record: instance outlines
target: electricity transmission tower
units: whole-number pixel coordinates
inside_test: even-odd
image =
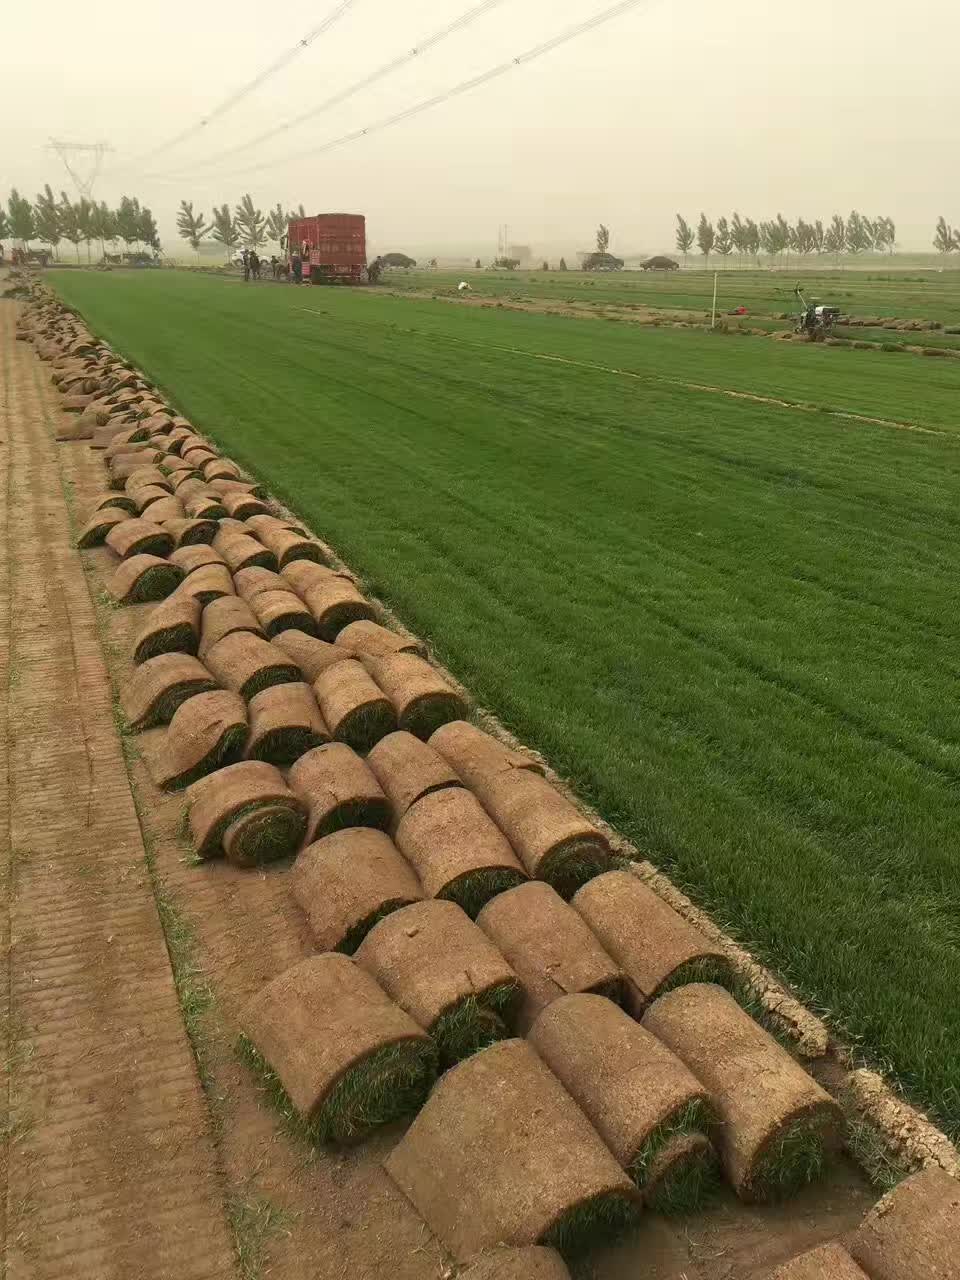
[[[94,143],[77,143],[51,138],[47,149],[53,150],[60,158],[80,195],[92,200],[93,188],[101,169],[104,155],[114,149],[108,143],[101,141]],[[85,174],[81,172],[78,162],[81,156],[90,156],[90,163]]]

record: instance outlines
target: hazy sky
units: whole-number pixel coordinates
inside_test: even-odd
[[[958,159],[960,8],[956,0],[808,0],[807,4],[749,0],[641,0],[631,11],[528,64],[387,130],[316,155],[323,143],[407,108],[517,55],[610,6],[613,0],[501,0],[475,22],[358,94],[268,142],[250,145],[259,134],[308,110],[423,40],[478,2],[465,0],[354,0],[341,19],[280,73],[185,142],[148,159],[137,159],[196,122],[320,23],[341,0],[287,0],[282,4],[180,0],[132,7],[127,0],[99,0],[91,7],[51,0],[42,5],[6,5],[0,47],[0,193],[13,184],[32,196],[48,180],[58,190],[69,182],[57,156],[43,149],[50,135],[83,142],[108,141],[114,147],[94,194],[114,204],[122,192],[137,195],[154,209],[167,250],[177,249],[173,216],[182,197],[204,210],[249,190],[258,204],[363,212],[374,249],[491,254],[500,223],[509,224],[511,239],[551,254],[590,248],[600,219],[612,228],[611,248],[621,253],[672,249],[674,213],[804,216],[811,218],[851,209],[894,216],[903,248],[929,249],[936,215],[960,224],[960,165]]]

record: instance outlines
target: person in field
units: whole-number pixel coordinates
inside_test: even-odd
[[[243,277],[245,282],[249,282],[251,269],[250,258],[250,253],[248,249],[244,248],[241,255],[242,263]]]
[[[291,261],[293,280],[294,285],[302,283],[302,258],[299,251],[295,251],[292,256]]]

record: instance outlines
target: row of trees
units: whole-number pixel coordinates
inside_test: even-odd
[[[774,220],[757,222],[751,218],[742,219],[737,212],[729,220],[721,215],[714,224],[702,212],[695,230],[681,215],[677,214],[676,247],[686,258],[695,243],[706,261],[712,252],[726,258],[735,251],[741,257],[758,258],[761,252],[773,258],[792,252],[801,255],[831,253],[837,256],[844,253],[856,255],[868,251],[893,253],[896,242],[896,227],[892,218],[883,215],[871,220],[854,209],[846,218],[836,213],[826,226],[820,219],[810,222],[801,217],[792,225],[779,212]]]
[[[134,246],[148,246],[155,251],[160,249],[157,226],[150,208],[141,205],[136,197],[123,197],[118,208],[110,209],[105,202],[96,203],[85,197],[73,202],[64,191],[57,199],[48,183],[32,202],[15,188],[10,193],[5,208],[0,208],[0,241],[10,237],[26,250],[34,240],[48,245],[56,257],[61,242],[73,243],[79,263],[81,243],[86,243],[87,261],[91,261],[91,246],[99,242],[101,256],[105,255],[107,243],[117,247],[122,240],[130,249]]]
[[[178,233],[199,256],[200,243],[208,236],[222,245],[229,258],[239,245],[257,250],[268,242],[281,243],[281,238],[286,236],[289,220],[306,217],[303,204],[293,211],[285,212],[280,203],[266,213],[257,208],[248,192],[232,210],[226,202],[213,208],[209,223],[204,212],[194,211],[193,201],[182,200],[177,217]]]
[[[960,251],[960,229],[955,229],[948,224],[942,214],[938,219],[936,226],[933,244],[939,253],[946,254],[956,251]]]

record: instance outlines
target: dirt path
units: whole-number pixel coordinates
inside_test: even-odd
[[[3,851],[5,975],[2,981],[6,1072],[3,1213],[5,1277],[41,1280],[146,1280],[233,1277],[235,1266],[206,1106],[177,999],[113,714],[112,697],[80,557],[73,549],[58,460],[47,417],[56,399],[31,346],[13,341],[15,304],[0,300],[3,493],[0,517],[6,524],[0,584],[0,649],[7,660],[0,691],[4,728],[0,774],[0,845]]]

